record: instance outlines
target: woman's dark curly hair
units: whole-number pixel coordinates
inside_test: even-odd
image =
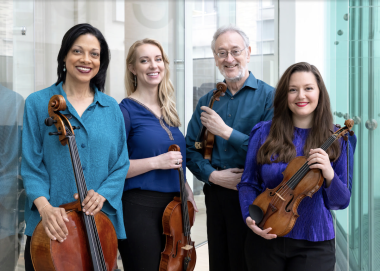
[[[78,24],[69,29],[64,36],[62,40],[61,47],[57,59],[58,64],[57,71],[58,79],[56,85],[62,82],[65,83],[66,76],[66,72],[63,71],[64,65],[64,60],[76,39],[81,35],[90,34],[94,36],[98,39],[100,46],[100,67],[98,72],[95,77],[91,78],[90,85],[97,86],[98,90],[104,92],[104,87],[106,79],[106,74],[107,70],[110,60],[110,54],[108,45],[104,37],[100,31],[96,28],[89,24],[85,23],[83,24]]]

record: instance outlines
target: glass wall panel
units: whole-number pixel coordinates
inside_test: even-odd
[[[333,1],[329,2],[330,38],[328,47],[330,51],[330,89],[333,94],[332,105],[336,123],[342,123],[349,117],[354,119],[355,123],[354,130],[358,140],[355,153],[355,159],[351,201],[349,209],[335,212],[336,222],[337,270],[380,270],[380,261],[378,257],[380,250],[380,237],[377,230],[380,218],[380,195],[379,191],[380,181],[379,177],[380,170],[378,166],[380,161],[379,151],[380,147],[376,139],[380,137],[378,128],[380,95],[379,88],[380,49],[379,24],[380,1],[346,1]]]
[[[24,241],[23,234],[25,225],[24,216],[25,193],[20,175],[21,149],[21,137],[24,100],[34,90],[34,71],[33,42],[34,20],[33,15],[34,3],[27,1],[13,1],[8,0],[0,2],[0,270],[15,270],[18,259],[22,257],[22,253]]]

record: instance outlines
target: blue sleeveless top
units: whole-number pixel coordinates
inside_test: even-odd
[[[185,174],[186,164],[186,148],[184,136],[178,128],[169,126],[164,120],[156,115],[146,106],[133,98],[125,98],[119,105],[124,117],[129,155],[129,159],[141,159],[153,157],[168,152],[169,145],[176,144],[180,147],[183,160],[182,166]],[[180,192],[179,181],[179,175],[177,170],[170,169],[168,170],[153,170],[145,173],[125,180],[124,191],[136,189],[164,192]]]

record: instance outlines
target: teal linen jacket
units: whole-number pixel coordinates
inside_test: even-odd
[[[74,108],[67,99],[66,93],[62,90],[62,82],[34,93],[27,98],[25,104],[23,133],[22,140],[22,153],[21,172],[27,196],[25,211],[26,229],[24,234],[31,236],[40,219],[39,213],[33,202],[37,197],[45,196],[52,206],[57,207],[63,204],[74,201],[73,195],[77,192],[68,146],[62,146],[57,136],[49,136],[49,132],[57,132],[54,125],[49,127],[44,124],[44,120],[48,117],[48,102],[53,95],[59,94],[65,98],[68,108],[60,113],[72,115],[71,126],[80,126],[80,130],[75,130],[76,142],[88,190],[92,189],[107,198],[102,210],[109,217],[115,228],[118,239],[125,239],[126,237],[123,219],[121,199],[125,180],[129,166],[129,162],[124,121],[123,117],[118,104],[114,99],[99,91],[95,87],[95,94],[93,102],[80,117]]]

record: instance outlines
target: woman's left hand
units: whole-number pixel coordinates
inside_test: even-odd
[[[309,153],[309,158],[307,159],[308,163],[310,169],[316,168],[321,170],[324,178],[326,179],[328,187],[334,176],[334,171],[332,167],[331,168],[331,163],[328,155],[323,149],[319,148],[316,149],[311,149]]]
[[[89,190],[86,197],[82,203],[82,211],[86,213],[88,215],[94,215],[100,211],[102,209],[103,205],[106,200],[104,197],[93,190]],[[78,199],[78,195],[77,193],[73,195],[75,199]]]

